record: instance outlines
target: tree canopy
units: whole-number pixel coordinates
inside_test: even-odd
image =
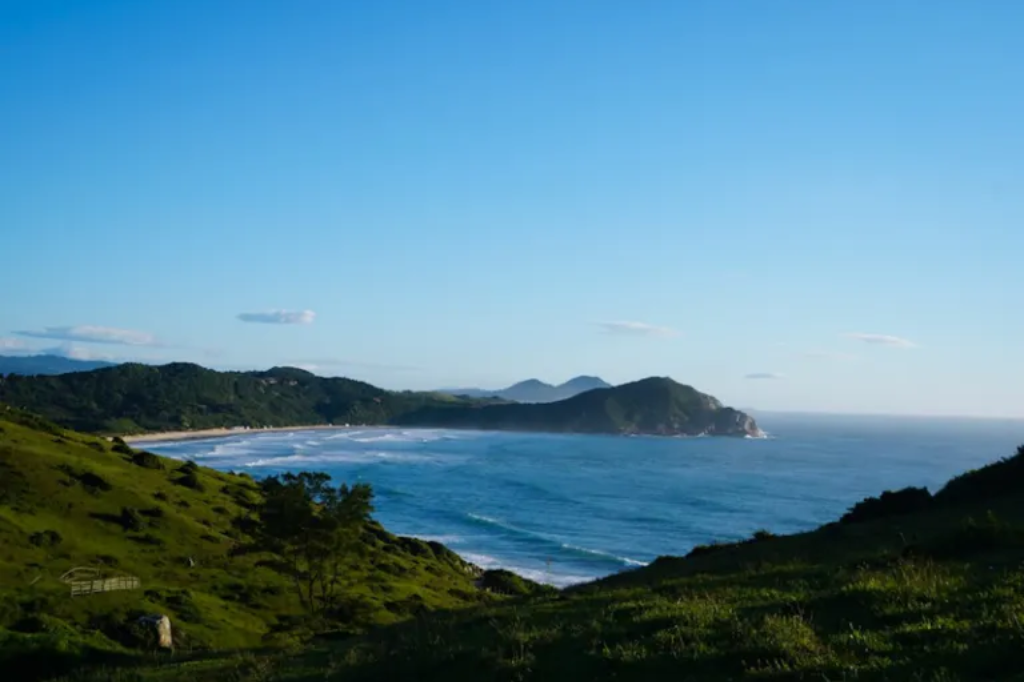
[[[367,484],[332,486],[330,476],[324,473],[300,472],[266,478],[263,483],[264,500],[258,508],[256,534],[260,548],[278,555],[281,559],[280,567],[293,581],[298,597],[306,609],[315,614],[325,614],[336,605],[346,556],[359,548],[358,534],[372,514],[372,488]]]

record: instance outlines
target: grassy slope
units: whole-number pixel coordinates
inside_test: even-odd
[[[377,630],[353,641],[315,646],[295,655],[236,657],[154,667],[131,677],[101,677],[97,679],[217,679],[228,674],[233,680],[519,680],[523,679],[726,680],[1024,680],[1024,494],[1024,454],[957,479],[921,512],[851,524],[830,524],[814,532],[784,537],[770,537],[697,551],[689,558],[663,558],[646,567],[552,596],[531,598],[430,617]]]
[[[230,548],[247,540],[230,524],[260,493],[249,478],[200,469],[201,492],[178,484],[181,462],[156,458],[166,469],[150,469],[132,464],[128,456],[111,450],[111,443],[40,423],[0,406],[0,663],[37,645],[51,658],[55,648],[119,650],[117,640],[132,617],[139,612],[168,614],[174,622],[182,649],[251,647],[267,643],[268,632],[300,611],[289,584],[276,572],[259,565],[262,555],[232,556]],[[346,573],[351,629],[395,622],[427,608],[456,608],[490,598],[474,586],[475,577],[457,557],[440,546],[390,535],[375,525],[363,535],[364,556],[353,560]],[[68,598],[69,588],[57,578],[75,566],[92,566],[141,578],[142,590]],[[125,506],[141,511],[145,527],[127,531],[118,520]],[[54,546],[33,545],[33,534],[54,530],[63,540]],[[102,480],[110,489],[96,488],[94,476]]]

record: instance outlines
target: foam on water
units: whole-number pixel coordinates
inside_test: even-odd
[[[532,581],[551,585],[561,588],[594,580],[599,575],[561,574],[538,568],[532,568],[525,566],[509,565],[506,561],[487,555],[468,552],[469,553],[460,553],[465,560],[484,569],[491,569],[504,568]]]
[[[243,463],[245,467],[254,468],[293,468],[299,465],[316,465],[320,467],[324,465],[361,464],[388,462],[395,463],[438,464],[451,461],[456,458],[436,455],[381,451],[333,451],[328,453],[314,454],[304,454],[300,452],[291,455],[261,458]]]
[[[1024,422],[976,422],[788,416],[760,417],[770,429],[762,438],[631,438],[366,427],[278,432],[245,432],[223,438],[146,444],[146,449],[173,457],[195,459],[222,470],[248,470],[258,475],[307,469],[329,472],[338,482],[370,482],[378,493],[375,515],[391,532],[437,540],[483,568],[507,568],[530,578],[563,586],[646,565],[660,555],[683,555],[696,544],[748,537],[759,528],[780,534],[806,530],[837,518],[856,501],[885,490],[924,485],[934,489],[956,474],[1010,454],[1024,438]]]

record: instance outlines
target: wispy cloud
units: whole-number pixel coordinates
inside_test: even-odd
[[[69,343],[65,343],[57,346],[40,350],[39,354],[54,355],[76,360],[100,360],[113,362],[118,360],[114,356],[108,353],[100,352],[93,349]]]
[[[915,343],[907,339],[890,335],[866,333],[847,333],[843,335],[848,338],[855,339],[868,344],[904,348],[913,348],[917,347]]]
[[[822,359],[842,361],[847,361],[857,359],[856,355],[849,353],[837,351],[816,350],[812,350],[802,353],[803,357],[817,359]]]
[[[673,329],[635,321],[606,321],[597,323],[605,332],[610,334],[628,336],[661,337],[675,336],[678,333]]]
[[[744,378],[750,380],[777,380],[786,378],[784,374],[773,372],[754,372],[746,374]]]
[[[29,349],[28,345],[23,341],[19,339],[3,337],[0,337],[0,351],[7,352],[23,352]]]
[[[37,354],[54,355],[76,360],[103,361],[114,363],[136,362],[149,364],[165,362],[169,359],[161,355],[145,354],[140,354],[130,351],[124,353],[107,351],[77,344],[65,342],[52,347],[43,348],[33,352]]]
[[[90,325],[46,327],[42,330],[26,330],[13,332],[26,337],[57,340],[62,341],[134,346],[157,346],[161,345],[155,336],[149,333],[135,330]]]
[[[244,322],[253,323],[276,324],[312,324],[317,314],[311,310],[294,311],[282,310],[272,310],[270,311],[241,313],[237,315],[238,319]]]

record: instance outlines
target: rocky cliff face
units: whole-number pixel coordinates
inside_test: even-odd
[[[732,408],[725,407],[716,411],[714,421],[707,431],[708,435],[722,435],[760,437],[764,435],[752,417],[743,412]]]

